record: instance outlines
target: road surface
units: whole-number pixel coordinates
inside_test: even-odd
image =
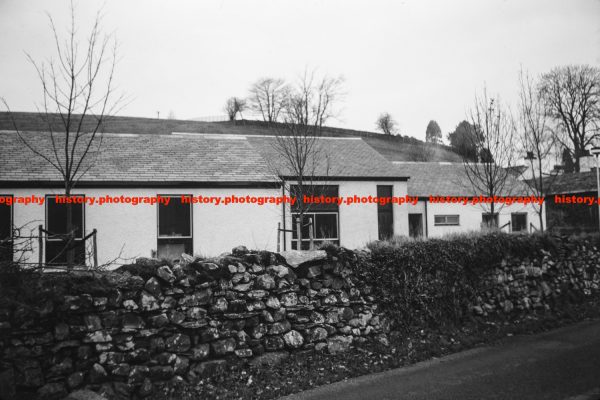
[[[479,348],[424,362],[407,367],[361,377],[333,384],[285,397],[285,400],[358,400],[368,399],[421,400],[457,399],[464,400],[497,399],[600,400],[600,320],[584,322],[536,335],[505,338],[499,345]]]

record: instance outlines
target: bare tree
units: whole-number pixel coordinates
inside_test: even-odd
[[[393,135],[397,134],[397,123],[389,112],[384,112],[377,118],[376,123],[376,128],[386,135]]]
[[[305,195],[309,196],[315,193],[317,183],[323,183],[323,178],[329,175],[329,157],[320,140],[325,122],[336,115],[335,107],[342,95],[341,88],[344,80],[340,77],[317,77],[315,71],[305,71],[304,75],[299,79],[298,83],[291,88],[287,99],[282,110],[282,123],[276,125],[277,131],[272,147],[278,156],[275,173],[280,177],[285,188],[291,193],[291,185],[295,188],[293,195],[298,198],[297,205],[296,233],[300,250],[303,237],[301,227],[305,225],[305,214],[310,208],[310,204],[306,204],[302,201]]]
[[[511,186],[507,184],[511,178],[509,170],[513,160],[513,140],[515,136],[515,124],[508,111],[501,106],[499,99],[488,97],[486,88],[483,93],[475,98],[474,105],[469,115],[471,125],[475,127],[476,133],[470,137],[472,141],[469,145],[476,149],[479,157],[479,162],[474,162],[469,158],[463,155],[463,162],[466,176],[474,194],[493,198],[495,196],[509,196],[512,190]],[[492,202],[484,205],[484,209],[489,210],[487,223],[488,227],[497,227],[497,211],[501,207]]]
[[[227,114],[229,121],[235,121],[238,114],[242,115],[242,112],[246,110],[247,105],[246,104],[246,100],[236,97],[232,97],[227,100],[225,105],[224,110]]]
[[[580,171],[580,158],[586,155],[586,148],[598,135],[598,129],[600,121],[600,68],[587,65],[570,65],[555,68],[542,76],[540,87],[548,116],[555,121],[557,126],[556,137],[571,153],[574,160],[576,173]]]
[[[114,78],[117,44],[113,36],[103,34],[100,27],[101,17],[99,12],[90,31],[84,40],[80,41],[77,32],[75,6],[71,4],[70,23],[65,41],[61,39],[52,17],[48,16],[53,35],[57,59],[51,59],[38,63],[28,53],[27,58],[35,68],[42,87],[43,103],[37,109],[47,127],[51,145],[50,149],[44,148],[21,130],[7,103],[3,98],[4,104],[8,110],[14,128],[23,144],[37,156],[46,161],[48,166],[58,171],[63,180],[65,196],[69,196],[77,183],[93,165],[100,151],[102,140],[101,129],[105,120],[114,113],[122,102],[123,96],[115,97]],[[67,255],[67,263],[70,268],[74,261],[74,241],[76,227],[73,226],[73,212],[71,203],[66,204],[66,224],[65,247],[61,253]]]
[[[543,99],[532,78],[525,72],[521,71],[519,77],[519,113],[518,117],[519,129],[519,143],[526,160],[530,162],[531,176],[527,176],[525,180],[532,195],[539,197],[544,197],[552,181],[544,180],[544,171],[546,167],[543,162],[548,159],[555,147],[555,136],[550,126],[550,121],[547,115]],[[543,209],[543,203],[534,205],[539,218],[540,230],[544,232]]]
[[[267,78],[261,78],[252,85],[250,89],[250,95],[248,99],[250,109],[260,114],[265,122],[277,122],[280,114],[289,95],[289,85],[283,79]]]
[[[176,115],[174,111],[172,110],[170,110],[168,115],[167,118],[167,119],[171,120],[175,120],[176,119]]]

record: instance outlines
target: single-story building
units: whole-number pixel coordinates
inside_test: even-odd
[[[299,209],[298,203],[270,201],[276,198],[283,200],[295,194],[296,179],[281,154],[272,129],[259,130],[253,125],[230,126],[212,124],[176,122],[118,117],[110,122],[117,125],[107,132],[128,128],[135,133],[103,133],[101,151],[92,153],[86,158],[85,173],[77,183],[72,193],[75,197],[73,221],[78,241],[75,249],[80,259],[89,255],[89,241],[82,241],[95,230],[99,265],[144,256],[176,258],[183,254],[217,255],[238,245],[267,250],[307,248],[311,239],[316,245],[328,241],[350,248],[362,247],[368,242],[393,236],[438,237],[450,232],[479,230],[485,221],[494,218],[504,231],[531,232],[540,228],[533,205],[515,204],[501,207],[496,216],[490,216],[482,206],[431,202],[429,196],[477,196],[466,182],[464,166],[456,162],[398,162],[391,146],[384,151],[383,138],[363,137],[351,131],[317,139],[319,152],[310,176],[314,197],[353,198],[352,204],[345,202],[313,203],[305,214],[313,224],[303,227],[302,244],[298,243],[295,224]],[[66,205],[61,203],[64,185],[61,175],[43,159],[26,147],[15,132],[7,129],[0,132],[0,199],[11,198],[12,205],[0,201],[0,259],[25,256],[29,262],[65,262],[64,247],[58,235],[66,233]],[[47,156],[53,157],[50,135],[35,128],[41,125],[32,115],[23,113],[18,121],[31,130],[22,133],[26,139]],[[512,194],[523,193],[524,184],[511,177]],[[397,198],[405,201],[382,204],[371,198]],[[170,132],[171,125],[200,132]],[[234,132],[204,133],[202,129],[230,129]],[[42,226],[42,241],[32,240]]]
[[[283,168],[273,143],[274,136],[172,133],[168,134],[102,134],[101,151],[87,156],[86,171],[71,194],[82,199],[71,205],[77,238],[82,239],[95,229],[97,233],[98,263],[103,264],[119,258],[123,260],[141,256],[176,257],[182,253],[216,255],[241,244],[258,249],[276,250],[279,240],[283,250],[298,247],[292,224],[296,209],[294,205],[271,203],[269,199],[289,195],[296,178]],[[0,215],[0,232],[5,236],[16,228],[19,236],[35,235],[39,225],[52,234],[44,234],[41,258],[47,262],[66,262],[62,242],[52,235],[66,233],[66,205],[61,203],[64,185],[60,174],[43,159],[30,151],[13,131],[0,131],[0,197],[13,199],[10,207],[5,200]],[[360,138],[317,138],[323,159],[315,168],[312,176],[322,194],[338,197],[390,195],[406,197],[408,177]],[[308,211],[313,222],[311,235],[315,243],[329,241],[351,248],[359,247],[384,235],[408,233],[408,219],[405,206],[397,203],[382,207],[374,203],[316,205]],[[45,132],[23,132],[25,139],[51,158],[51,136]],[[41,253],[35,239],[26,254],[29,262],[36,262]],[[77,250],[79,260],[86,256],[86,244],[81,243]],[[308,244],[309,235],[305,233],[303,247]]]
[[[534,204],[514,203],[509,205],[497,203],[493,218],[490,213],[490,206],[482,201],[477,204],[473,204],[473,197],[477,198],[482,193],[476,193],[468,178],[463,163],[441,162],[393,162],[400,170],[410,177],[408,184],[408,195],[419,198],[417,204],[407,206],[409,233],[410,237],[440,237],[449,233],[480,230],[494,219],[494,225],[500,227],[503,232],[533,232],[540,229],[539,217]],[[512,197],[529,196],[526,185],[511,174],[508,174],[504,190],[498,195]],[[468,198],[467,204],[460,202],[453,203],[447,201],[446,197],[455,198]]]

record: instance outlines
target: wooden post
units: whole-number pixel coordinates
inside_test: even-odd
[[[313,218],[309,218],[309,248],[310,250],[314,250],[314,245],[313,222]]]
[[[93,242],[93,257],[94,269],[97,269],[98,265],[97,250],[97,230],[95,229],[93,229],[93,238],[92,236]]]
[[[39,255],[38,260],[38,266],[41,270],[42,266],[43,258],[43,236],[42,225],[38,225],[38,251]]]
[[[281,228],[281,224],[282,223],[278,222],[277,235],[277,251],[279,254],[280,250],[280,246]]]
[[[299,217],[295,220],[297,221],[296,225],[297,239],[297,250],[301,250],[302,249],[301,238],[301,230],[302,220],[299,215]]]

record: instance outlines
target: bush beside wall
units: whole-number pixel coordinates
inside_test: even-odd
[[[390,318],[394,329],[409,329],[413,327],[436,328],[445,324],[459,324],[469,317],[509,319],[517,315],[535,310],[553,310],[564,302],[580,301],[587,296],[598,293],[600,281],[600,256],[597,239],[586,238],[572,239],[547,235],[518,235],[498,233],[457,235],[446,239],[432,239],[424,241],[409,241],[402,243],[373,243],[370,252],[362,255],[363,263],[355,272],[360,281],[373,286],[374,294],[382,308]]]

